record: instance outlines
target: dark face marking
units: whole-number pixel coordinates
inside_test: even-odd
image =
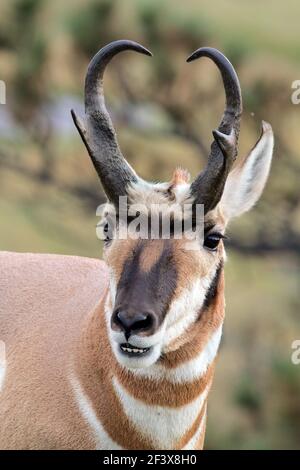
[[[150,335],[154,334],[162,323],[169,308],[177,283],[177,272],[174,259],[172,245],[169,240],[160,241],[162,244],[157,260],[154,256],[154,262],[147,270],[143,269],[143,264],[142,260],[145,250],[149,249],[149,241],[139,240],[131,256],[125,263],[117,287],[117,291],[114,312],[122,311],[126,318],[130,321],[142,314],[151,316],[153,322],[146,328],[140,330],[139,334],[144,335]],[[111,326],[115,330],[120,330],[117,323],[112,320]]]
[[[217,290],[220,278],[223,268],[223,262],[221,261],[217,269],[214,277],[208,289],[206,294],[205,299],[203,306],[203,308],[207,308],[211,305],[215,298],[217,294]]]

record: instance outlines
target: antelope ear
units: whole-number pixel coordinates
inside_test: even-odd
[[[220,203],[221,208],[225,218],[227,221],[232,218],[238,216],[251,209],[261,196],[268,177],[273,153],[274,139],[273,133],[271,125],[263,121],[262,124],[262,133],[260,138],[254,147],[247,156],[246,158],[229,173]]]

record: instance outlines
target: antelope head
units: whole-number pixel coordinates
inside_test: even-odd
[[[210,58],[217,65],[222,77],[226,98],[225,110],[218,129],[213,131],[213,140],[206,168],[189,184],[189,174],[181,169],[176,169],[170,182],[162,183],[149,183],[140,178],[122,155],[111,120],[105,106],[103,91],[103,76],[106,66],[115,55],[122,51],[131,50],[150,56],[151,52],[135,42],[123,40],[111,43],[99,51],[89,64],[85,84],[85,118],[81,119],[72,111],[73,119],[99,176],[108,200],[102,220],[107,231],[104,250],[104,258],[110,270],[110,283],[105,305],[110,344],[119,363],[127,368],[145,368],[165,359],[178,350],[183,351],[186,344],[193,351],[193,341],[200,345],[198,336],[202,334],[208,339],[214,335],[217,348],[219,343],[225,309],[216,308],[216,297],[223,299],[223,267],[225,252],[223,241],[229,220],[249,210],[261,196],[269,172],[273,147],[273,133],[270,125],[263,121],[261,137],[246,158],[233,167],[237,155],[242,103],[239,80],[232,65],[223,54],[213,48],[199,48],[186,61],[191,62],[203,56]],[[195,226],[195,207],[203,207],[202,238],[196,237],[197,229],[178,238],[171,229],[170,238],[137,235],[137,225],[131,210],[135,204],[139,204],[139,215],[146,215],[147,210],[154,204],[160,221],[171,214],[174,225],[182,206],[188,203],[193,227]],[[126,221],[118,208],[120,197],[126,197],[125,213],[129,216]],[[128,231],[128,237],[119,236],[126,223]],[[109,225],[114,212],[118,223]]]

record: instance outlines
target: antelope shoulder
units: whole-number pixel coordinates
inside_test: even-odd
[[[68,384],[68,363],[78,338],[83,317],[99,302],[107,284],[107,268],[103,261],[79,257],[41,254],[25,254],[0,252],[0,339],[5,345],[6,358],[5,363],[5,372],[0,393],[0,448],[53,448],[59,442],[61,448],[74,448],[93,447],[93,443],[89,439],[89,432],[80,418],[77,407],[73,402],[73,393]],[[21,421],[23,426],[17,426]]]

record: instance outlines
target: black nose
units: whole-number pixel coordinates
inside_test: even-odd
[[[154,314],[150,313],[137,313],[135,314],[129,313],[125,310],[117,310],[113,313],[112,318],[112,326],[116,326],[125,332],[127,341],[131,334],[137,333],[141,331],[149,331],[153,326],[155,322]]]

